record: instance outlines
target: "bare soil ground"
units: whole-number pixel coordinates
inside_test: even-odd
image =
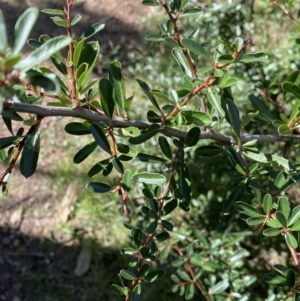
[[[68,144],[63,133],[64,122],[57,123],[54,118],[48,118],[41,127],[42,147],[38,168],[35,175],[26,180],[20,174],[18,170],[14,170],[9,187],[9,196],[5,198],[0,197],[0,300],[18,301],[33,300],[45,301],[68,300],[101,300],[97,296],[105,296],[103,291],[107,284],[104,279],[99,279],[99,269],[103,272],[107,270],[115,269],[114,264],[119,256],[117,251],[106,249],[102,246],[93,244],[92,253],[90,261],[98,268],[89,271],[85,277],[81,278],[74,276],[74,271],[79,250],[77,244],[78,240],[61,230],[73,209],[78,197],[78,191],[84,189],[84,183],[71,182],[63,189],[55,189],[57,163],[67,155],[66,147]],[[152,15],[152,11],[147,7],[142,6],[138,0],[87,0],[84,4],[74,7],[74,16],[78,13],[83,16],[82,21],[74,27],[74,36],[80,36],[88,26],[99,21],[106,24],[105,29],[93,37],[99,41],[101,47],[112,52],[116,46],[120,45],[118,57],[125,59],[127,52],[133,49],[143,41],[143,21]],[[41,1],[37,0],[0,0],[0,7],[4,14],[10,39],[12,41],[14,25],[18,17],[27,7],[36,6],[40,8],[60,8],[65,4],[64,0]],[[62,28],[57,27],[46,14],[41,13],[32,33],[32,38],[37,38],[42,34],[53,36],[65,33]],[[0,124],[0,137],[10,135],[1,119]],[[0,172],[5,167],[0,164]],[[95,72],[101,73],[101,68]],[[82,224],[75,225],[80,228]]]

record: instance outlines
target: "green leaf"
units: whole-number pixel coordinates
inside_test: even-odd
[[[140,130],[138,128],[131,126],[129,127],[118,130],[120,131],[118,132],[121,137],[136,137],[140,135]]]
[[[122,186],[125,191],[129,192],[131,190],[132,184],[132,174],[131,170],[127,169],[126,169],[123,175],[122,180]]]
[[[160,147],[163,153],[168,159],[172,160],[172,152],[169,144],[167,140],[164,136],[160,136],[158,140],[159,142]]]
[[[179,277],[177,275],[173,274],[171,276],[172,281],[174,281],[176,283],[180,283],[181,281]]]
[[[143,0],[142,3],[143,5],[148,6],[157,6],[158,4],[159,3],[155,0]]]
[[[243,258],[247,257],[251,254],[245,249],[243,249],[236,251],[230,258],[230,262],[234,263],[235,262],[242,259]]]
[[[75,135],[84,135],[91,134],[90,129],[85,126],[81,123],[77,122],[71,122],[65,126],[65,130],[68,134]]]
[[[191,69],[188,62],[181,49],[176,48],[172,50],[172,53],[175,59],[179,65],[183,73],[191,77],[192,77],[192,74]],[[176,43],[175,40],[174,42]]]
[[[184,116],[186,125],[193,124],[200,126],[206,126],[211,124],[212,123],[212,119],[211,116],[203,112],[192,110],[183,110],[182,112],[181,110],[181,115]]]
[[[169,214],[178,207],[179,201],[178,203],[178,199],[174,199],[170,201],[163,207],[163,215],[167,215]]]
[[[161,91],[153,89],[152,91],[151,89],[151,93],[160,98],[168,103],[171,101],[168,96],[161,92]]]
[[[244,193],[246,187],[244,183],[240,184],[239,184],[227,198],[223,207],[224,215],[228,215],[229,214],[233,211],[235,203],[241,199]]]
[[[142,231],[140,230],[142,229],[134,229],[132,230],[133,238],[133,239],[135,243],[138,248],[140,247],[143,235]]]
[[[87,83],[84,83],[80,89],[79,88],[79,93],[82,94],[86,93],[87,92],[91,89],[92,89],[92,88],[98,80],[99,79],[95,79]],[[93,99],[91,103],[93,104],[93,100],[94,101]],[[96,90],[94,89],[93,89],[94,91]]]
[[[289,246],[294,249],[296,249],[298,247],[298,243],[296,238],[290,233],[286,233],[285,236],[286,242],[288,245]]]
[[[173,48],[179,47],[178,46],[178,44],[173,38],[167,37],[163,40],[167,43],[165,44],[167,44]]]
[[[248,204],[243,202],[236,202],[235,206],[236,210],[237,210],[241,213],[250,217],[263,217],[263,215],[258,212],[255,208]]]
[[[7,34],[6,29],[5,22],[2,10],[0,8],[0,34],[1,38],[0,43],[0,53],[4,54],[7,47]],[[1,109],[0,111],[1,113]]]
[[[157,185],[165,183],[166,179],[162,174],[155,173],[141,172],[142,173],[138,173],[134,175],[133,174],[133,178],[140,182],[147,184],[157,184]]]
[[[276,272],[277,272],[284,277],[286,277],[289,270],[286,266],[279,264],[275,264],[273,267]]]
[[[291,229],[291,231],[300,231],[300,220],[299,220],[297,221],[293,224],[293,225]]]
[[[113,90],[113,86],[109,80],[104,78],[102,78],[99,83],[99,91],[101,104],[104,112],[107,117],[111,120],[113,116],[114,108],[115,102],[114,104]]]
[[[157,228],[158,224],[157,221],[154,221],[150,223],[147,229],[147,233],[148,233],[150,234],[155,232]]]
[[[289,178],[289,180],[279,189],[275,192],[275,194],[279,194],[280,191],[284,191],[291,187],[291,186],[299,181],[300,181],[300,174],[296,174],[298,175],[295,175]]]
[[[188,273],[182,270],[178,269],[177,272],[177,273],[181,279],[185,280],[183,281],[187,281],[190,282],[191,281],[190,276],[187,274]]]
[[[78,66],[78,64],[82,51],[85,41],[85,39],[81,39],[77,44],[74,51],[73,64],[73,65],[76,69]]]
[[[42,9],[41,12],[52,15],[60,15],[64,16],[64,11],[60,9],[55,9],[45,8],[47,9]]]
[[[189,9],[180,14],[180,18],[189,17],[195,17],[199,16],[203,14],[203,9],[199,8],[192,8],[194,9]],[[187,298],[186,300],[188,300]]]
[[[295,272],[291,269],[289,269],[287,275],[286,281],[289,288],[292,289],[294,286],[296,281],[296,277]]]
[[[289,136],[293,135],[293,131],[291,130],[287,124],[282,124],[278,127],[277,131],[278,129],[278,134],[279,134],[283,136]]]
[[[292,108],[292,111],[290,115],[290,122],[289,124],[295,120],[293,119],[295,119],[299,116],[300,110],[300,99],[297,99],[294,104]]]
[[[259,111],[268,121],[272,122],[274,119],[270,112],[271,112],[270,110],[265,104],[264,100],[255,96],[256,95],[251,94],[250,96],[249,94],[249,99],[251,102]]]
[[[14,43],[12,49],[12,55],[16,55],[16,54],[20,53],[26,43],[26,42],[31,31],[37,19],[38,15],[38,9],[34,7],[32,7],[25,10],[25,11],[18,19],[15,25],[14,34]],[[2,40],[2,35],[1,38]]]
[[[192,127],[194,128],[190,129],[186,136],[185,141],[185,145],[186,147],[190,147],[194,146],[198,143],[201,133],[200,128],[198,127]]]
[[[149,272],[149,265],[147,264],[145,264],[141,267],[140,272],[140,277],[145,277]]]
[[[161,219],[162,226],[167,230],[169,231],[173,231],[174,226],[173,225],[173,224],[168,221]]]
[[[266,224],[270,227],[273,228],[282,228],[282,224],[276,219],[269,219]]]
[[[116,171],[120,173],[121,174],[123,174],[124,171],[122,162],[117,158],[114,157],[112,160],[112,164]]]
[[[280,197],[279,201],[278,202],[278,208],[277,210],[282,212],[285,218],[288,219],[290,214],[290,203],[287,197]]]
[[[271,211],[273,203],[272,196],[270,194],[266,194],[264,197],[263,202],[263,209],[266,214],[269,214],[270,210]]]
[[[147,36],[146,34],[145,40],[149,41],[156,42],[164,40],[164,38],[160,35],[162,34],[148,34]]]
[[[221,98],[220,94],[215,91],[216,90],[211,87],[209,87],[207,91],[209,92],[207,93],[208,99],[211,104],[217,112],[220,117],[225,117],[225,113],[221,106]]]
[[[98,145],[96,141],[94,141],[86,145],[76,153],[73,159],[73,162],[76,164],[78,164],[85,160],[97,147]]]
[[[122,66],[120,62],[116,60],[114,62],[110,64],[109,71],[109,80],[111,83],[113,87],[113,98],[115,103],[121,111],[123,114],[124,112],[124,106],[126,98],[125,82],[121,72],[121,68]]]
[[[109,286],[109,291],[111,294],[124,295],[124,288],[119,286],[115,284],[113,284]]]
[[[239,111],[237,107],[233,101],[229,99],[225,99],[225,101],[227,105],[229,119],[230,123],[232,126],[237,137],[240,137],[241,128],[240,121]]]
[[[126,269],[122,269],[120,272],[120,274],[124,279],[132,281],[130,280],[133,280],[137,279],[137,276],[131,271]]]
[[[43,89],[49,93],[59,93],[60,89],[60,87],[59,83],[55,74],[49,74],[41,73],[35,70],[30,70],[26,72],[26,76],[30,82],[30,83],[34,88],[39,87],[43,88]]]
[[[117,143],[117,150],[121,153],[127,155],[125,156],[134,157],[137,155],[137,150],[127,145],[121,143]]]
[[[82,17],[81,15],[78,15],[74,17],[71,22],[71,26],[73,26],[77,24],[79,22],[81,22],[79,21],[83,18]]]
[[[3,149],[23,139],[23,137],[19,136],[9,136],[11,137],[6,137],[0,138],[0,149]]]
[[[300,219],[300,205],[297,205],[299,206],[294,207],[290,214],[288,221],[288,226],[292,225]]]
[[[68,25],[68,22],[64,19],[60,18],[62,17],[54,16],[56,17],[51,17],[51,18],[55,24],[61,27],[65,27],[65,29]]]
[[[99,22],[97,23],[96,23],[92,25],[81,35],[80,39],[84,39],[83,38],[87,39],[92,36],[99,32],[100,31],[105,27],[105,24],[104,24],[100,22]]]
[[[248,158],[249,158],[254,161],[262,163],[268,163],[268,160],[265,154],[263,153],[257,153],[249,151],[243,151],[243,154]]]
[[[150,282],[151,282],[151,283],[156,281],[161,278],[165,275],[165,271],[163,270],[154,270],[156,271],[149,272],[144,278],[145,281]]]
[[[270,284],[275,285],[285,284],[286,282],[286,278],[283,277],[275,274],[269,273],[263,276],[264,281],[265,281]]]
[[[279,172],[275,180],[274,185],[277,188],[281,188],[286,182],[286,177],[284,173],[285,172],[280,171],[282,172]]]
[[[288,171],[290,171],[290,169],[289,160],[279,155],[273,154],[272,155],[272,161],[277,163],[279,165],[283,167]],[[280,188],[279,186],[278,188]]]
[[[97,124],[93,124],[90,126],[90,130],[95,140],[102,149],[111,155],[111,151],[109,143],[102,129]]]
[[[124,255],[132,255],[136,253],[137,251],[134,249],[129,247],[125,247],[127,248],[124,248],[121,250],[121,254]]]
[[[262,224],[265,220],[265,218],[263,217],[251,217],[247,219],[246,222],[248,225],[252,226],[256,226]]]
[[[282,87],[285,92],[288,92],[292,93],[295,97],[300,98],[300,88],[296,85],[290,82],[284,82],[282,85]]]
[[[229,284],[228,279],[224,279],[224,280],[219,282],[210,289],[210,294],[215,295],[217,295],[225,291],[229,286]]]
[[[30,177],[35,172],[37,165],[39,155],[40,147],[40,136],[39,131],[35,131],[29,135],[26,140],[24,146],[20,162],[20,170],[22,175],[26,178]]]
[[[138,159],[142,162],[165,162],[167,161],[163,158],[155,156],[142,153],[138,153],[137,158]]]
[[[39,42],[38,40],[32,39],[28,39],[27,42],[27,44],[31,47],[35,49],[40,47],[43,43]]]
[[[162,114],[164,114],[158,105],[158,104],[155,97],[151,91],[150,87],[144,82],[142,80],[138,79],[136,79],[137,83],[138,83],[142,90],[146,95],[151,102],[154,107]]]
[[[263,235],[268,236],[277,236],[282,232],[280,231],[282,230],[273,228],[269,228],[263,231]]]
[[[262,52],[260,53],[251,53],[243,55],[243,56],[239,61],[239,62],[246,63],[263,62],[265,62],[268,57],[269,56]]]
[[[208,53],[203,46],[202,46],[198,43],[193,40],[189,39],[182,39],[181,41],[183,46],[185,47],[192,52],[198,55],[202,58],[212,63],[212,62]]]
[[[135,145],[140,144],[150,139],[157,134],[160,130],[160,125],[156,124],[153,124],[146,130],[142,132],[139,136],[130,138],[129,141],[131,144]]]
[[[185,294],[185,298],[186,300],[190,300],[194,298],[195,291],[195,287],[194,283],[190,283],[192,284],[188,284],[186,287]]]
[[[71,38],[69,37],[63,36],[59,36],[51,39],[47,41],[38,48],[31,53],[30,55],[23,59],[15,65],[15,68],[18,69],[22,70],[23,72],[28,70],[39,64],[44,61],[50,57],[55,53],[61,49],[65,47],[71,43]]]
[[[141,284],[140,283],[136,284],[136,285],[132,291],[130,296],[130,300],[128,301],[138,301],[140,300],[141,292]]]
[[[215,145],[208,145],[206,146],[202,146],[198,147],[195,151],[195,154],[199,156],[209,157],[218,155],[222,153],[223,152],[223,148],[220,147]]]
[[[108,185],[104,183],[95,182],[91,182],[87,184],[86,187],[88,190],[96,193],[106,193],[110,191],[111,189],[112,188]]]
[[[235,41],[234,41],[232,46],[239,52],[241,51],[244,44],[244,40],[241,38],[236,38]]]
[[[276,213],[276,217],[277,219],[285,229],[287,226],[287,221],[284,215],[281,211],[277,211]]]
[[[170,234],[167,232],[161,232],[163,233],[158,233],[160,234],[156,235],[156,240],[160,242],[167,240],[170,238]]]

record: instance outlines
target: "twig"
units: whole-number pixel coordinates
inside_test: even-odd
[[[77,108],[66,108],[47,106],[35,105],[22,103],[18,103],[13,101],[4,101],[3,105],[3,109],[9,111],[26,113],[38,115],[42,117],[58,116],[69,117],[76,117],[81,119],[109,124],[110,120],[105,116],[87,109]],[[263,143],[286,142],[292,140],[296,143],[300,142],[300,135],[282,136],[276,133],[277,134],[263,135],[253,135],[247,134],[241,135],[240,140],[243,143],[254,140],[256,139],[258,143]],[[122,118],[114,117],[111,122],[115,128],[124,128],[132,126],[141,129],[141,130],[149,128],[152,123],[139,120],[130,120]],[[233,137],[224,135],[210,130],[201,131],[200,139],[207,139],[231,145],[234,141]],[[185,139],[187,133],[167,126],[161,127],[161,133],[168,136],[180,139]]]

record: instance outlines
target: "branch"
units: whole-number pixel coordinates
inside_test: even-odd
[[[75,117],[86,120],[106,123],[107,125],[111,124],[115,128],[124,128],[132,126],[141,129],[141,130],[149,128],[152,123],[139,120],[131,120],[117,117],[112,118],[111,123],[107,117],[96,112],[78,107],[79,108],[67,108],[48,106],[44,106],[21,103],[10,101],[4,101],[3,106],[3,110],[33,114],[43,117],[57,116],[70,117]],[[278,134],[266,135],[253,135],[245,134],[241,136],[241,142],[244,143],[255,139],[260,143],[265,143],[284,142],[292,140],[295,144],[300,142],[300,135],[295,135],[288,137],[282,136]],[[207,139],[232,145],[236,144],[233,137],[217,133],[210,129],[201,132],[200,140]],[[167,136],[181,139],[185,139],[187,133],[183,131],[165,126],[161,128],[161,133]]]

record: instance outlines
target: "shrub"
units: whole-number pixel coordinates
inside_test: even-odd
[[[3,121],[12,136],[0,138],[0,158],[8,165],[0,177],[3,195],[7,194],[8,180],[19,157],[21,174],[28,179],[36,170],[40,147],[39,125],[48,116],[76,117],[79,121],[67,123],[65,130],[70,136],[90,135],[91,142],[83,146],[74,156],[73,161],[77,165],[91,155],[105,157],[87,171],[88,176],[96,179],[86,185],[87,189],[96,193],[113,193],[119,196],[126,220],[124,224],[132,243],[120,251],[128,259],[128,266],[120,270],[119,283],[110,285],[110,291],[120,296],[120,300],[139,300],[143,293],[149,301],[152,288],[166,292],[162,285],[170,278],[173,282],[172,291],[188,300],[300,300],[300,268],[298,251],[300,224],[300,207],[290,191],[300,179],[299,167],[300,83],[298,56],[300,26],[295,11],[297,7],[296,1],[271,1],[268,8],[263,7],[267,1],[257,3],[264,11],[263,17],[271,14],[276,21],[285,18],[291,26],[288,55],[272,45],[267,45],[267,51],[274,50],[269,58],[264,52],[252,52],[263,46],[242,38],[258,35],[253,24],[253,17],[259,26],[269,27],[267,21],[254,14],[254,1],[226,4],[217,1],[209,6],[186,0],[142,0],[144,5],[160,7],[166,14],[166,20],[160,23],[158,33],[146,35],[152,56],[139,58],[139,71],[132,66],[130,72],[142,75],[147,70],[158,71],[162,65],[166,68],[164,76],[150,75],[148,83],[141,79],[135,80],[149,102],[149,106],[126,92],[126,81],[122,75],[122,65],[117,59],[108,66],[108,76],[99,80],[90,78],[100,52],[99,43],[88,39],[105,27],[102,23],[93,24],[76,40],[72,35],[72,27],[81,19],[80,14],[71,19],[72,6],[84,1],[68,0],[64,9],[44,9],[44,13],[51,14],[55,24],[66,28],[67,36],[50,37],[44,34],[39,40],[28,39],[28,44],[36,50],[24,58],[21,53],[38,14],[36,7],[26,10],[16,23],[13,47],[8,47],[3,13],[0,13],[0,107]],[[289,253],[285,264],[275,264],[271,272],[264,267],[269,264],[271,248]],[[39,64],[49,58],[57,69],[57,73]],[[148,111],[137,117],[136,108],[140,103]],[[13,131],[12,122],[19,122],[28,127]],[[111,173],[116,177],[112,184],[105,179]],[[53,100],[40,106],[45,96]],[[65,57],[60,50],[68,46],[68,53]],[[159,49],[151,43],[162,43]],[[24,117],[21,112],[30,113],[29,117]],[[153,282],[157,282],[157,286],[148,286]],[[163,52],[167,58],[160,60]],[[171,46],[172,59],[168,54]],[[260,38],[267,37],[265,31]]]

